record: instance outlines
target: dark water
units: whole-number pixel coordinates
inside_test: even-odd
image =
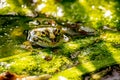
[[[5,58],[3,57],[11,56],[17,54],[19,54],[19,49],[20,51],[19,45],[21,45],[26,39],[27,34],[25,32],[26,29],[27,31],[28,27],[25,22],[21,17],[0,17],[0,22],[1,20],[0,27],[0,58]]]

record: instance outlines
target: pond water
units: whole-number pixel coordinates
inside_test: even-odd
[[[19,54],[19,49],[18,49],[20,44],[22,44],[24,40],[25,41],[26,40],[26,36],[27,36],[25,32],[26,29],[28,28],[24,22],[22,18],[18,17],[0,17],[0,22],[1,20],[0,27],[0,58],[2,58],[10,56],[17,54]]]

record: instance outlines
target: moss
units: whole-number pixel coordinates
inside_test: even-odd
[[[82,49],[88,47],[88,46],[93,44],[98,38],[99,37],[87,37],[85,38],[81,39],[83,38],[81,38],[73,40],[64,44],[63,43],[62,49],[61,53],[62,51],[62,54],[66,55],[70,55],[70,54]]]
[[[31,70],[34,66],[35,68],[36,64],[34,60],[31,56],[26,56],[28,57],[18,58],[20,59],[15,59],[15,60],[11,62],[10,67],[10,71],[14,72],[18,74],[25,74],[26,72],[24,71]]]
[[[120,33],[113,32],[115,33],[111,32],[107,32],[104,34],[108,34],[107,35],[106,39],[102,38],[103,39],[102,42],[97,42],[93,44],[88,46],[87,48],[83,48],[81,51],[81,54],[78,55],[78,59],[80,63],[78,66],[71,68],[57,74],[52,78],[50,79],[53,80],[57,80],[61,75],[67,77],[65,78],[70,79],[76,75],[75,80],[76,78],[76,77],[83,76],[81,75],[85,74],[89,72],[92,72],[100,69],[101,68],[105,67],[106,66],[110,66],[117,63],[119,64],[120,63],[120,59],[119,52],[120,52],[119,48],[114,47],[112,44],[114,44],[111,42],[118,43],[120,42],[116,36]],[[71,74],[75,74],[73,75],[71,77]],[[112,38],[114,40],[111,40]],[[69,74],[66,73],[71,73]],[[109,39],[110,37],[111,39]],[[81,77],[80,79],[82,79]]]

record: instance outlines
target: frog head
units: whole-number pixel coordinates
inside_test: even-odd
[[[62,28],[58,27],[41,27],[43,28],[38,28],[30,30],[28,34],[28,38],[27,39],[34,45],[38,45],[44,47],[54,47],[58,46],[62,43],[66,41],[67,40],[65,39],[69,37],[65,36],[63,30],[62,32]]]

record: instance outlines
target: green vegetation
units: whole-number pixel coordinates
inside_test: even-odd
[[[1,5],[0,8],[0,73],[7,71],[9,71],[15,73],[19,75],[32,75],[51,74],[52,78],[49,79],[52,80],[82,80],[84,74],[93,73],[96,71],[99,71],[99,69],[116,64],[120,64],[120,31],[120,15],[119,17],[120,9],[120,5],[119,7],[120,1],[118,0],[101,0],[97,1],[91,0],[34,0],[38,2],[36,2],[27,0],[7,0],[6,4],[10,4],[9,5],[1,8]],[[51,24],[48,24],[51,20],[56,22],[56,24],[65,27],[67,26],[64,24],[71,24],[69,27],[73,24],[81,23],[80,26],[86,26],[94,29],[98,33],[95,35],[85,35],[88,33],[84,33],[78,36],[72,36],[66,35],[71,39],[67,42],[65,42],[59,46],[54,48],[48,47],[32,46],[27,43],[27,37],[29,30],[39,27],[49,25]],[[31,26],[30,22],[34,22],[36,21],[40,22],[38,23],[40,24],[32,24]],[[73,26],[71,29],[78,28]],[[55,5],[53,6],[50,5]]]

